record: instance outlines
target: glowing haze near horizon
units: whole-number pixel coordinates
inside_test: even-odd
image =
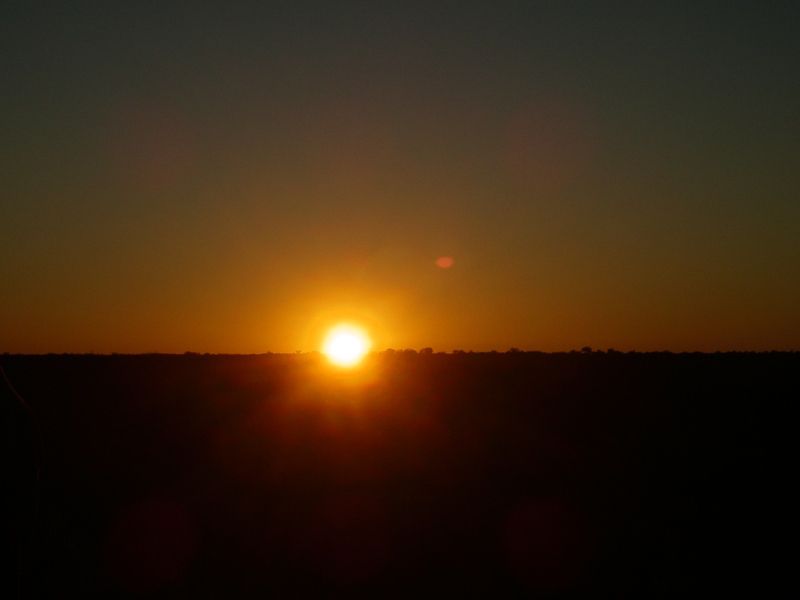
[[[317,349],[327,328],[343,320],[368,329],[377,347],[566,350],[585,345],[646,350],[787,349],[800,347],[800,145],[799,11],[797,2],[734,2],[622,8],[618,3],[532,2],[357,3],[307,2],[265,3],[69,2],[36,7],[14,2],[4,6],[1,39],[0,352],[291,351]]]

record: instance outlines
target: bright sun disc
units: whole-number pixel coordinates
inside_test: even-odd
[[[370,349],[371,342],[365,332],[358,328],[347,325],[339,325],[329,332],[323,344],[323,352],[331,362],[339,366],[346,367],[356,366]]]

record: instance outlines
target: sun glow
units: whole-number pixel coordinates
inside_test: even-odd
[[[352,367],[358,364],[370,349],[371,342],[367,334],[360,328],[345,324],[341,324],[330,330],[324,341],[322,351],[333,364],[343,367]]]

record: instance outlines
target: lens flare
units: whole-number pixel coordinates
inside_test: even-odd
[[[323,344],[322,351],[333,364],[343,367],[352,367],[359,364],[371,347],[371,342],[367,334],[359,328],[351,325],[342,324],[333,328],[328,334]]]
[[[455,262],[452,256],[439,256],[435,262],[436,266],[442,269],[448,269],[452,267]]]

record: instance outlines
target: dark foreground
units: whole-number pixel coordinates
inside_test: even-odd
[[[76,596],[194,598],[364,595],[377,596],[486,596],[668,598],[740,592],[775,598],[796,590],[792,494],[796,429],[790,410],[800,368],[800,354],[671,355],[667,354],[423,354],[375,355],[359,374],[335,372],[316,356],[0,356],[0,364],[35,415],[33,422],[2,384],[7,508],[3,541],[20,556],[19,564],[7,559],[2,595],[12,599],[21,580],[22,598]],[[34,476],[36,461],[42,468],[37,489]]]

